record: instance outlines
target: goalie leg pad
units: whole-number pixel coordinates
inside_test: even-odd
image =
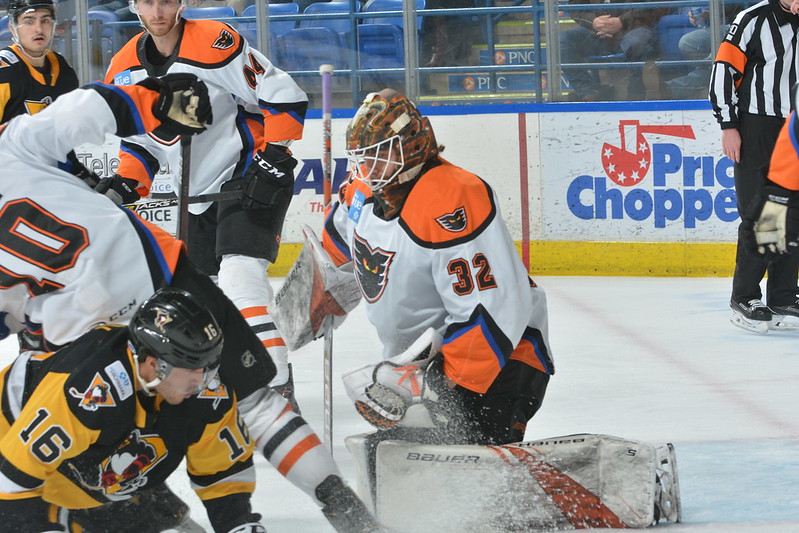
[[[678,521],[681,517],[675,458],[672,446],[660,446],[603,435],[580,434],[502,446],[428,445],[404,441],[383,441],[378,444],[370,481],[374,488],[373,502],[378,520],[386,526],[403,531],[522,531],[544,529],[562,529],[648,527],[656,522],[656,506],[662,519]],[[365,437],[348,437],[347,443],[357,463],[368,455],[363,452],[369,439]],[[364,484],[363,474],[371,472],[368,466],[357,465],[359,487]],[[404,511],[409,508],[416,510],[412,514]]]

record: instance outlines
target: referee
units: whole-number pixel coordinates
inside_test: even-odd
[[[790,12],[791,0],[764,0],[739,12],[719,47],[713,67],[708,95],[715,117],[722,128],[722,152],[734,162],[734,179],[738,211],[742,214],[765,182],[771,155],[781,127],[792,108],[791,88],[797,80],[797,31],[799,27],[799,16]],[[736,326],[760,333],[767,333],[773,317],[772,309],[763,304],[760,282],[768,271],[766,301],[769,306],[793,309],[799,315],[796,292],[799,256],[787,255],[766,259],[760,256],[747,255],[739,233],[731,300],[732,313],[731,320]]]

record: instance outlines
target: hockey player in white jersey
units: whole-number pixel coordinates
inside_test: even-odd
[[[544,293],[528,276],[500,213],[498,200],[490,185],[481,178],[444,160],[429,122],[406,97],[390,89],[368,95],[347,129],[347,154],[355,171],[326,219],[323,244],[327,252],[337,264],[351,263],[370,318],[382,342],[385,361],[372,370],[373,381],[356,400],[357,410],[376,427],[387,430],[397,423],[412,404],[423,403],[428,409],[437,428],[426,432],[431,440],[444,443],[500,444],[522,440],[527,424],[542,404],[553,365],[547,337],[547,311]],[[425,362],[388,359],[404,352],[431,327],[442,340],[437,354],[418,354]]]
[[[273,357],[278,370],[273,385],[295,405],[287,349],[269,314],[267,303],[272,298],[272,289],[267,276],[267,268],[277,257],[283,223],[293,192],[295,160],[287,148],[292,141],[301,138],[308,98],[289,75],[277,68],[229,25],[213,20],[186,20],[181,17],[186,0],[131,0],[129,5],[146,31],[134,37],[112,58],[105,81],[116,84],[136,83],[144,77],[190,72],[207,83],[215,120],[207,130],[192,140],[189,196],[239,191],[239,198],[191,204],[187,243],[190,258],[208,275],[218,275],[218,284],[241,311]],[[117,174],[103,184],[109,195],[126,204],[148,194],[154,174],[163,163],[180,169],[180,147],[175,138],[157,131],[152,134],[125,139],[122,144]]]
[[[144,133],[159,128],[181,134],[201,132],[212,119],[206,86],[193,75],[183,74],[144,80],[135,86],[123,87],[96,83],[66,94],[36,116],[19,116],[0,128],[0,225],[0,313],[5,323],[40,328],[47,350],[72,342],[97,324],[126,324],[138,306],[158,288],[169,286],[187,290],[215,315],[226,337],[221,356],[231,370],[220,369],[220,376],[235,385],[243,419],[262,454],[290,481],[311,496],[338,531],[374,531],[378,526],[349,487],[345,485],[333,460],[305,420],[290,409],[287,400],[267,386],[276,371],[263,346],[239,312],[207,275],[200,273],[186,257],[182,242],[90,189],[88,185],[56,167],[58,160],[80,143],[102,144],[107,133],[125,136]],[[30,353],[18,357],[14,367],[23,371]]]

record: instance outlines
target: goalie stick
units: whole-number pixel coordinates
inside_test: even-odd
[[[322,80],[322,113],[323,135],[323,174],[324,214],[330,209],[332,197],[331,118],[331,99],[332,93],[331,80],[334,69],[334,65],[322,64],[319,70]],[[332,362],[333,334],[332,326],[324,333],[323,364],[324,375],[323,398],[324,420],[323,442],[332,455]]]

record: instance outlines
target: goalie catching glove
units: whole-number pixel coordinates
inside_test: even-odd
[[[427,414],[427,409],[415,410],[419,416],[406,416],[414,405],[437,401],[437,395],[426,383],[426,372],[440,350],[441,337],[433,328],[429,328],[404,352],[376,365],[369,365],[343,374],[342,377],[348,396],[354,401],[356,409],[362,417],[371,424],[381,430],[389,429],[402,421],[405,426],[428,427],[433,423]]]
[[[406,365],[400,366],[387,361],[379,364],[375,367],[373,374],[373,383],[365,388],[362,399],[355,401],[356,409],[366,421],[379,429],[387,429],[394,426],[404,418],[409,407],[414,404],[421,403],[424,380],[424,372],[421,367],[414,365]]]
[[[781,187],[775,184],[768,184],[753,199],[742,218],[740,231],[746,250],[753,254],[767,255],[776,254],[795,253],[799,247],[799,201],[795,192]]]

